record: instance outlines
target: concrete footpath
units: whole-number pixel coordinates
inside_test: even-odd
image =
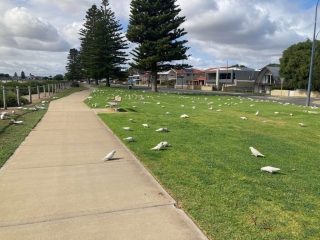
[[[0,239],[4,240],[11,239],[17,240],[52,239],[87,239],[140,239],[166,239],[183,240],[208,239],[182,210],[175,208],[174,201],[123,144],[112,133],[91,109],[82,102],[90,94],[90,90],[86,90],[55,101],[51,102],[47,113],[3,167],[0,171]],[[115,160],[105,162],[101,159],[112,150],[116,150]]]

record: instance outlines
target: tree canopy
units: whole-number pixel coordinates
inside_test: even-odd
[[[103,0],[100,9],[94,4],[86,13],[85,22],[79,33],[81,42],[80,55],[79,60],[84,73],[87,77],[95,79],[97,85],[98,79],[107,78],[106,85],[109,85],[109,77],[118,77],[122,76],[122,65],[126,63],[127,59],[126,60],[127,55],[123,50],[128,48],[124,36],[121,31],[122,30],[121,25],[115,18],[114,12],[110,9],[108,0]]]
[[[23,70],[21,73],[21,79],[25,79],[25,74]]]
[[[308,39],[307,41],[298,43],[290,46],[289,48],[284,51],[282,56],[280,59],[280,69],[279,73],[281,77],[284,77],[286,82],[288,82],[290,86],[297,88],[307,88],[308,82],[311,59],[312,42]],[[316,45],[319,47],[315,49],[315,54],[313,74],[312,84],[311,89],[314,91],[318,91],[320,90],[320,41],[317,40]]]
[[[152,91],[157,91],[157,71],[165,71],[174,68],[192,67],[187,64],[174,64],[174,61],[181,60],[187,60],[188,56],[186,53],[189,48],[183,45],[187,43],[187,40],[183,39],[183,36],[187,34],[183,28],[179,28],[181,24],[185,21],[185,17],[179,17],[178,15],[181,10],[178,5],[175,4],[177,0],[132,0],[130,6],[130,16],[128,28],[126,36],[129,41],[137,44],[137,46],[131,53],[133,56],[133,62],[128,64],[134,68],[146,71],[151,71],[152,77]]]
[[[67,62],[66,68],[68,72],[66,74],[68,80],[72,80],[79,79],[82,77],[80,64],[79,57],[79,52],[77,49],[73,48],[69,50],[69,53],[67,58],[68,60],[68,64]]]

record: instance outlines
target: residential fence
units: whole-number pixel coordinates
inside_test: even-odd
[[[21,101],[20,96],[21,98],[21,92],[25,92],[26,89],[28,92],[28,102],[32,104],[32,95],[35,90],[38,97],[38,99],[40,99],[40,95],[42,92],[44,97],[53,95],[53,94],[57,93],[63,89],[71,88],[70,87],[71,83],[67,82],[69,83],[60,83],[50,84],[39,86],[39,85],[32,87],[34,86],[22,87],[16,86],[15,88],[11,87],[2,86],[3,103],[3,107],[6,111],[7,107],[7,92],[10,91],[16,91],[17,101],[17,105],[21,107]]]

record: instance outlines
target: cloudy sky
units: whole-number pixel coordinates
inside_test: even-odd
[[[189,0],[176,0],[181,9],[180,16],[186,16],[186,20],[183,26],[188,33],[186,37],[190,48],[189,52],[192,56],[186,62],[199,69],[204,69],[235,64],[242,64],[250,67],[261,68],[270,63],[278,63],[283,51],[291,45],[301,41],[313,38],[313,31],[316,0]],[[101,0],[0,0],[0,73],[7,73],[12,76],[16,71],[19,76],[22,70],[28,75],[46,76],[60,74],[64,74],[67,61],[67,56],[70,49],[79,47],[78,33],[83,24],[86,11],[94,4],[100,6]],[[126,31],[130,11],[130,0],[109,0],[110,6]]]

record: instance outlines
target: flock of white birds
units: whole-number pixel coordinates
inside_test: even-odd
[[[140,100],[142,104],[147,104],[152,103],[153,96],[149,96],[145,94],[139,94],[137,93],[129,94],[123,91],[124,99],[131,100]],[[227,100],[230,101],[223,104],[229,106],[235,105],[243,103],[244,100],[248,100],[252,102],[270,102],[270,100],[257,100],[250,98],[237,97],[240,102],[234,102],[228,100],[234,99],[231,97]],[[150,150],[156,150],[158,151],[166,147],[171,146],[168,142],[160,142]],[[261,171],[266,171],[270,173],[273,173],[281,170],[279,169],[281,168],[269,166],[261,167]],[[249,147],[253,155],[257,157],[266,157],[253,147]],[[168,128],[160,128],[155,130],[158,132],[169,132]],[[195,99],[190,96],[186,95],[189,93],[184,93],[178,97],[183,98],[190,98]],[[302,112],[309,113],[319,114],[320,112],[316,111],[311,111],[305,110]],[[128,137],[123,139],[129,142],[134,141],[134,137]],[[210,105],[209,110],[214,110],[213,102],[209,102],[206,104]],[[276,101],[272,101],[280,104],[286,107],[291,103],[284,103]],[[192,109],[194,110],[198,109],[196,105],[194,105],[195,101],[192,99]],[[115,151],[114,150],[106,156],[105,159],[109,159],[111,155],[114,155]],[[182,114],[179,118],[189,118],[188,114]],[[100,94],[104,91],[100,90],[95,90],[93,95],[99,95],[99,92],[99,91],[103,91]],[[163,108],[166,107],[160,103],[162,102],[158,101],[155,103]],[[221,107],[215,111],[222,112],[221,108],[223,105],[222,103],[217,105]],[[146,123],[142,123],[143,128],[149,128],[149,125]],[[307,127],[306,123],[297,123],[302,127]],[[129,127],[123,127],[124,130],[128,131],[133,130]],[[244,120],[250,119],[246,116],[242,116],[241,119]],[[260,111],[256,111],[255,116],[261,115]],[[276,115],[282,114],[282,113],[277,111],[273,113]],[[252,103],[249,107],[255,107],[256,105]],[[310,109],[318,109],[318,107],[314,106]],[[184,104],[180,106],[185,109],[186,105]],[[87,99],[90,103],[92,96]],[[121,93],[122,90],[118,90],[117,94]],[[208,98],[204,97],[204,101],[207,101]],[[150,98],[150,100],[146,102],[146,98]],[[171,112],[165,112],[165,114],[171,114]],[[262,120],[262,122],[268,122],[268,120]],[[130,122],[133,122],[133,119],[129,119]],[[288,115],[293,116],[293,112]],[[137,108],[137,106],[133,106],[133,108]],[[306,106],[298,106],[304,108]],[[219,97],[218,101],[222,100]],[[167,93],[163,93],[166,95]],[[197,98],[200,99],[200,97]]]
[[[17,125],[21,125],[25,124],[25,122],[20,120],[18,121],[17,121],[12,117],[17,117],[18,115],[15,110],[12,110],[10,114],[9,111],[7,111],[1,112],[0,118],[1,120],[5,120],[9,117],[11,118],[10,121],[12,123]],[[27,111],[32,111],[43,110],[47,109],[46,104],[50,102],[48,101],[43,101],[42,100],[41,105],[35,105],[35,107],[22,107],[22,106],[17,108],[18,110]]]

